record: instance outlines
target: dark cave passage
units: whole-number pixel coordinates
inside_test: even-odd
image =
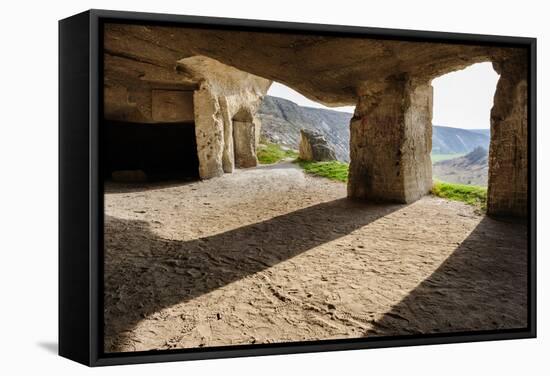
[[[197,153],[194,123],[174,123],[150,124],[110,121],[106,120],[104,124],[107,131],[105,135],[106,155],[104,163],[104,177],[127,181],[138,180],[155,181],[173,179],[199,179],[199,165]]]

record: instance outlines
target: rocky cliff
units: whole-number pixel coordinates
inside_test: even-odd
[[[432,153],[437,154],[463,154],[468,153],[479,147],[489,150],[490,135],[489,130],[472,130],[457,128],[434,125],[433,127],[432,144]]]
[[[318,132],[324,135],[331,149],[333,149],[339,161],[349,162],[349,123],[353,114],[349,113],[330,110],[306,107],[302,107],[288,100],[271,96],[265,96],[259,109],[258,114],[262,123],[261,134],[262,138],[274,143],[281,144],[298,150],[300,141],[300,130],[303,129]]]

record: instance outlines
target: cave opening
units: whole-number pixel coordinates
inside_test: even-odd
[[[298,152],[301,138],[301,130],[321,134],[326,140],[328,145],[334,153],[337,161],[348,164],[350,160],[350,131],[349,124],[355,110],[355,105],[330,107],[306,96],[294,89],[280,82],[273,81],[258,110],[258,115],[261,120],[261,130],[260,139],[263,144],[267,143],[279,145],[285,151],[289,150]]]
[[[433,92],[432,147],[431,151],[432,167],[432,175],[434,182],[441,182],[477,186],[486,188],[488,184],[488,168],[489,148],[491,137],[491,110],[499,76],[492,67],[491,62],[473,64],[462,70],[449,73],[432,80]]]
[[[111,121],[106,121],[106,162],[105,177],[114,181],[129,182],[159,181],[177,179],[193,180],[199,178],[199,163],[196,148],[195,125],[191,123],[180,122],[174,123],[142,123]]]
[[[110,84],[108,94],[116,99],[107,112],[103,124],[103,138],[105,147],[104,168],[104,178],[115,182],[138,183],[171,180],[194,180],[199,178],[199,163],[195,130],[195,114],[192,88],[154,88],[129,89]]]

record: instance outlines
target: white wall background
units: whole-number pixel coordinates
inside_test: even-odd
[[[1,29],[1,66],[0,183],[1,246],[0,285],[0,374],[7,375],[40,373],[66,375],[96,374],[113,375],[179,374],[226,375],[343,375],[347,374],[464,375],[482,374],[493,375],[543,374],[549,370],[549,312],[550,270],[548,251],[550,245],[548,212],[550,208],[548,195],[539,195],[539,339],[525,340],[325,353],[104,368],[89,369],[53,355],[57,334],[57,20],[89,8],[96,8],[323,23],[442,31],[531,36],[539,38],[538,107],[539,166],[550,165],[547,115],[548,95],[548,13],[542,1],[464,1],[447,4],[440,1],[374,1],[300,2],[295,0],[251,1],[178,1],[108,0],[61,2],[19,1],[3,3]],[[544,167],[538,170],[539,193],[548,188],[550,181]]]

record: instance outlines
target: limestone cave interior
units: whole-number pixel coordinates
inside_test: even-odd
[[[131,181],[191,177],[191,183],[129,189],[107,183],[105,191],[105,343],[105,352],[135,351],[360,337],[521,328],[527,324],[527,248],[525,219],[528,205],[527,60],[524,50],[485,45],[348,38],[337,36],[185,28],[123,24],[106,24],[104,47],[104,110],[107,140],[106,175],[121,171],[143,171],[144,176],[129,176]],[[481,214],[469,205],[432,196],[432,79],[481,62],[490,62],[499,75],[492,110],[486,211]],[[357,106],[349,121],[349,174],[345,183],[308,175],[294,162],[260,166],[256,155],[261,127],[257,112],[273,80],[282,82],[312,100],[328,106]]]

